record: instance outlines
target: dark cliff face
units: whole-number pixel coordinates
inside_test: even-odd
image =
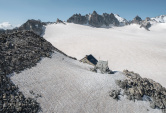
[[[38,35],[42,35],[42,34],[44,30],[44,25],[47,25],[39,20],[28,20],[27,22],[22,25],[18,28],[19,30],[20,31],[25,30],[29,30],[34,32]]]
[[[81,24],[86,24],[87,23],[87,19],[86,16],[82,16],[81,14],[75,14],[66,21],[70,23]]]
[[[104,13],[103,15],[96,14],[98,13],[95,11],[90,15],[81,16],[80,14],[75,14],[66,21],[68,22],[78,24],[85,24],[89,23],[89,25],[96,27],[100,27],[104,25],[107,26],[109,26],[111,24],[115,26],[119,26],[119,21],[115,18],[114,14],[111,13],[111,14]]]
[[[103,14],[105,25],[107,25],[107,26],[111,24],[115,26],[119,26],[119,22],[116,18],[113,13],[109,14],[105,13]]]
[[[140,24],[141,24],[142,20],[139,16],[136,16],[131,22],[131,23]]]
[[[102,26],[104,22],[104,18],[100,15],[99,16],[95,10],[91,15],[90,19],[89,20],[89,24],[95,27],[101,27]]]

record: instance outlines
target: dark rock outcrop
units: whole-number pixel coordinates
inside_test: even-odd
[[[91,15],[90,17],[89,24],[95,27],[100,27],[104,24],[104,20],[103,16],[100,15],[99,16],[95,10]]]
[[[149,31],[149,29],[151,26],[150,22],[142,22],[141,26],[139,27],[142,28],[142,27]]]
[[[30,98],[24,98],[26,97],[22,94],[23,93],[19,91],[18,87],[11,82],[10,78],[9,78],[4,74],[0,74],[0,113],[24,113],[22,112],[27,113],[37,113],[41,108],[40,109],[40,104],[35,101],[37,100]]]
[[[119,96],[121,91],[119,90],[113,90],[109,92],[109,96],[113,98],[114,99],[119,100],[121,98]]]
[[[57,18],[56,24],[59,23],[65,24],[63,21]]]
[[[146,19],[142,21],[140,28],[142,28],[142,27],[149,31],[150,26],[151,28],[151,23],[150,22],[151,20],[148,16]]]
[[[97,14],[97,13],[95,10],[92,14],[83,16],[80,14],[75,14],[66,21],[68,22],[78,24],[88,24],[95,27],[100,27],[104,25],[105,26],[113,25],[115,26],[119,26],[119,21],[115,18],[114,14],[110,13],[112,14],[103,13],[105,14],[101,15]]]
[[[142,20],[141,17],[137,16],[131,21],[131,23],[140,24],[141,24]]]
[[[119,80],[116,81],[116,83],[120,88],[124,89],[124,95],[127,95],[127,98],[130,100],[134,100],[132,101],[139,100],[144,100],[145,96],[146,98],[146,100],[150,102],[150,107],[154,109],[157,108],[161,109],[164,113],[166,112],[166,88],[163,87],[158,83],[150,79],[144,78],[143,78],[138,74],[133,72],[127,71],[129,70],[124,70],[124,74],[129,78],[123,81]]]
[[[4,34],[5,32],[5,30],[4,29],[0,29],[0,34]]]
[[[66,21],[70,23],[81,24],[86,24],[88,21],[86,17],[87,16],[83,16],[80,14],[75,14]]]

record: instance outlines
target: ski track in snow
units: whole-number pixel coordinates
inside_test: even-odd
[[[143,28],[139,28],[140,26],[135,24],[127,26],[121,27],[115,27],[107,29],[105,28],[95,28],[87,26],[74,24],[68,22],[67,25],[59,24],[54,24],[46,26],[45,34],[43,37],[50,42],[56,47],[61,50],[65,53],[78,59],[82,59],[85,55],[90,54],[94,55],[98,59],[104,60],[108,60],[109,65],[110,69],[118,71],[122,71],[125,69],[139,73],[143,77],[150,78],[158,82],[166,88],[166,31],[166,23],[159,23],[152,26],[148,32]]]
[[[134,102],[128,100],[124,97],[122,95],[120,101],[117,101],[111,98],[108,93],[110,91],[113,89],[118,89],[117,85],[115,84],[115,80],[122,80],[126,78],[120,71],[114,74],[104,74],[94,73],[90,71],[91,66],[69,58],[61,54],[56,52],[51,59],[47,58],[43,58],[36,66],[30,69],[25,70],[19,74],[15,74],[11,76],[11,80],[16,84],[26,97],[35,97],[28,92],[31,90],[36,94],[41,94],[43,98],[38,98],[37,100],[41,105],[43,113],[143,113],[147,112],[152,113],[161,113],[161,111],[156,109],[151,109],[149,106],[149,102],[143,101],[138,101]]]

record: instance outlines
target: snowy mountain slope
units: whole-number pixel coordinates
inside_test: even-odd
[[[151,78],[165,87],[166,87],[166,72],[165,68],[166,64],[166,39],[165,35],[166,25],[165,23],[157,24],[151,27],[149,32],[144,29],[140,29],[138,24],[134,24],[129,26],[119,27],[114,27],[109,29],[101,28],[94,28],[82,25],[73,24],[67,23],[66,25],[60,24],[54,24],[46,26],[46,30],[45,33],[44,38],[50,42],[56,47],[63,51],[67,54],[76,58],[79,59],[83,58],[85,55],[90,54],[94,55],[98,59],[104,60],[108,60],[109,65],[110,69],[115,70],[121,71],[125,69],[131,70],[138,73],[143,77]]]
[[[117,14],[114,14],[114,15],[120,23],[120,26],[123,26],[128,24],[128,21],[125,19],[121,17]]]
[[[34,91],[35,95],[39,94],[43,97],[36,99],[41,105],[43,113],[50,113],[54,112],[61,113],[97,113],[95,112],[102,113],[100,112],[109,113],[134,113],[132,112],[139,113],[143,113],[147,112],[152,113],[160,113],[162,112],[156,109],[151,109],[149,106],[149,102],[143,101],[137,101],[135,102],[127,100],[126,98],[121,96],[121,100],[117,101],[113,99],[109,96],[108,92],[113,89],[118,89],[115,83],[115,80],[121,80],[126,78],[122,73],[118,72],[110,75],[106,74],[92,73],[94,72],[89,71],[90,66],[86,64],[80,63],[79,61],[73,60],[61,54],[56,52],[51,59],[47,58],[43,58],[41,62],[36,65],[38,66],[26,70],[19,74],[15,74],[10,78],[15,84],[19,86],[20,90],[28,97],[35,97],[28,91]]]
[[[158,16],[150,19],[153,21],[155,21],[159,23],[166,23],[166,15],[162,15]]]

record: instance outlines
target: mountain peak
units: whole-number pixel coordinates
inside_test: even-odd
[[[95,11],[94,10],[92,14],[94,15],[97,15],[97,12]]]
[[[135,20],[142,21],[141,17],[137,15],[134,19]]]
[[[159,23],[166,23],[166,15],[162,15],[152,18],[150,19]]]
[[[137,24],[141,24],[142,19],[140,19],[142,18],[137,15],[131,22],[132,23]]]

